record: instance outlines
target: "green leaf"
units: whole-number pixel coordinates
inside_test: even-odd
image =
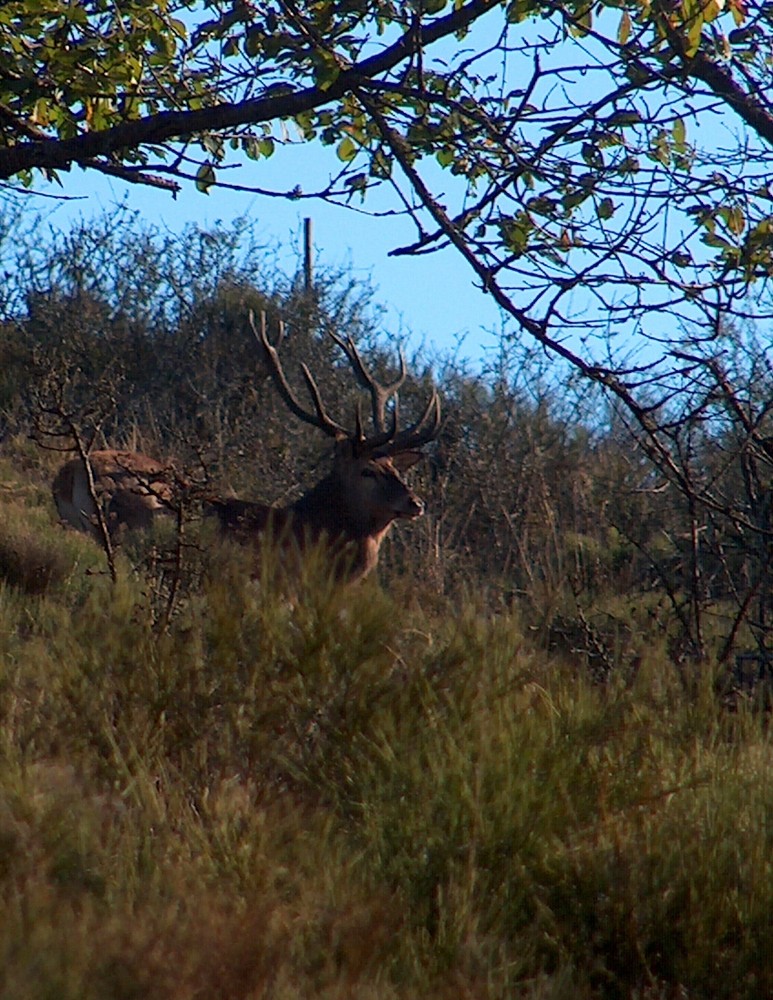
[[[671,142],[669,134],[664,130],[660,130],[656,138],[650,153],[651,157],[666,166],[670,163],[671,157]]]
[[[507,6],[507,20],[511,23],[519,23],[524,20],[530,15],[539,10],[539,0],[514,0]]]
[[[205,194],[209,194],[209,188],[216,183],[216,177],[213,165],[206,163],[201,165],[197,172],[195,181],[197,190]]]
[[[638,158],[628,155],[622,160],[617,168],[617,173],[623,176],[638,173],[640,169],[640,163]]]
[[[690,266],[693,262],[691,255],[687,252],[683,251],[674,251],[671,255],[671,260],[674,265],[679,268],[684,268]]]
[[[350,162],[357,156],[358,148],[350,137],[345,137],[339,144],[337,148],[337,155],[340,160],[344,162]]]
[[[569,24],[569,33],[574,37],[583,37],[589,33],[592,27],[593,19],[593,12],[592,5],[588,5],[579,9],[576,14],[574,21]]]
[[[454,162],[456,155],[454,150],[450,147],[445,147],[437,152],[436,159],[440,166],[444,168],[448,167]]]
[[[723,12],[725,8],[725,0],[709,0],[703,5],[702,10],[705,23],[710,23],[720,16]]]
[[[204,149],[216,160],[221,161],[224,155],[224,146],[222,136],[214,133],[205,133],[202,137],[202,144]]]
[[[685,49],[685,54],[689,59],[696,54],[700,46],[702,35],[702,31],[704,24],[704,17],[702,11],[696,9],[691,17],[687,35],[687,45]]]
[[[605,196],[598,204],[596,209],[599,219],[604,220],[610,219],[614,215],[615,209],[614,204],[611,198]]]
[[[346,179],[346,186],[349,188],[350,196],[358,192],[364,202],[367,187],[368,178],[365,173],[359,173]]]
[[[603,169],[604,165],[604,161],[603,156],[597,146],[589,142],[585,142],[581,148],[581,154],[583,159],[587,165],[597,170]]]
[[[708,246],[724,249],[735,249],[733,244],[731,242],[715,233],[710,232],[705,234],[700,238],[704,244]]]
[[[31,120],[34,124],[42,126],[48,125],[51,120],[51,113],[53,108],[48,99],[40,98],[35,102],[31,116]]]
[[[741,0],[730,0],[730,7],[735,24],[738,26],[742,25],[746,19],[747,15],[747,10],[746,3]]]
[[[183,21],[175,18],[169,18],[168,24],[172,31],[179,37],[184,40],[188,37],[187,27]]]
[[[516,216],[499,220],[498,225],[503,242],[516,257],[520,257],[528,247],[529,237],[534,228],[534,224],[527,212],[519,212]]]
[[[260,159],[261,155],[260,145],[260,141],[254,137],[250,136],[242,141],[242,147],[246,155],[249,159],[256,160]]]
[[[678,118],[674,123],[672,130],[672,132],[674,143],[674,147],[677,152],[684,152],[686,147],[686,127],[683,118]]]
[[[371,160],[369,172],[371,176],[381,179],[386,179],[390,177],[392,173],[392,159],[386,155],[382,149],[377,149]]]
[[[341,68],[337,60],[325,53],[319,60],[314,71],[314,78],[316,86],[321,90],[328,90],[338,78],[341,72]]]
[[[566,213],[571,213],[572,209],[578,206],[588,199],[590,191],[580,188],[565,195],[562,199],[562,205]]]
[[[549,197],[543,196],[538,196],[529,199],[527,202],[527,208],[536,214],[546,217],[553,217],[556,213],[557,205],[555,200]]]
[[[624,10],[618,27],[617,38],[619,45],[625,45],[630,37],[632,22],[628,12]]]
[[[717,214],[722,220],[729,231],[735,235],[740,235],[746,227],[746,220],[743,210],[738,206],[722,206],[717,210]]]
[[[612,114],[607,120],[607,125],[613,127],[623,127],[641,124],[642,120],[640,113],[634,110],[627,111],[621,110]]]

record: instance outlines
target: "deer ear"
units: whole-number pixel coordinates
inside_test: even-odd
[[[398,453],[392,457],[392,463],[397,470],[401,472],[405,472],[416,464],[423,456],[422,451],[407,451]]]

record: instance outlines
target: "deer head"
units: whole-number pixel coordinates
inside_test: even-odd
[[[354,427],[349,430],[330,416],[323,402],[317,383],[306,365],[301,364],[301,370],[314,410],[307,409],[298,399],[285,376],[277,349],[284,338],[284,325],[280,322],[277,346],[268,340],[265,313],[261,313],[259,329],[255,323],[254,314],[249,314],[251,328],[263,351],[275,386],[289,409],[303,422],[320,430],[335,441],[333,475],[346,486],[345,503],[361,521],[388,522],[398,517],[417,517],[423,513],[423,503],[415,497],[400,477],[421,458],[421,448],[437,436],[440,426],[440,404],[437,390],[433,391],[420,417],[411,425],[401,430],[399,426],[398,392],[407,375],[404,354],[400,350],[400,372],[394,380],[386,384],[379,383],[368,369],[351,337],[342,338],[332,331],[328,334],[345,354],[357,381],[370,395],[372,431],[369,435],[364,430],[360,406],[355,411]],[[389,418],[386,411],[392,402]]]

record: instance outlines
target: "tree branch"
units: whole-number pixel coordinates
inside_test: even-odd
[[[499,285],[494,275],[487,269],[467,243],[466,237],[457,227],[426,186],[412,162],[412,152],[403,136],[389,124],[377,102],[362,91],[359,98],[369,111],[419,198],[440,228],[481,280],[484,290],[491,294],[501,309],[514,318],[521,328],[554,355],[562,358],[573,368],[590,381],[604,387],[630,412],[646,436],[641,445],[661,469],[668,472],[682,491],[687,492],[684,477],[667,448],[659,437],[657,423],[647,407],[640,404],[615,371],[589,362],[550,335],[545,323],[539,322],[514,304],[511,298]]]
[[[751,127],[760,137],[773,146],[773,114],[769,111],[749,93],[743,90],[730,73],[703,53],[698,52],[691,58],[685,58],[685,67],[689,75],[704,82],[713,93],[731,107],[747,125]]]
[[[89,132],[64,140],[53,138],[20,143],[0,150],[0,180],[7,179],[22,171],[35,168],[66,169],[74,163],[92,167],[91,160],[147,145],[187,137],[193,134],[287,118],[327,105],[353,90],[357,82],[387,72],[414,54],[416,43],[414,32],[408,32],[382,52],[343,70],[328,88],[311,87],[240,102],[223,103],[192,111],[164,111],[139,120],[126,122],[105,130]],[[428,45],[464,29],[486,13],[499,5],[499,0],[471,0],[467,4],[423,28],[420,33],[420,45]]]
[[[140,169],[94,159],[90,159],[80,164],[85,168],[93,169],[103,174],[116,177],[128,183],[148,186],[169,191],[176,196],[183,186],[175,180],[162,177],[156,174],[146,173]]]

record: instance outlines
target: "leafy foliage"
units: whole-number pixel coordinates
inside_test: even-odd
[[[770,272],[763,235],[770,223],[764,149],[773,136],[765,52],[770,26],[767,7],[750,16],[744,3],[619,4],[492,2],[407,6],[372,0],[350,3],[195,4],[71,3],[6,3],[0,13],[0,47],[10,68],[0,92],[4,149],[0,150],[0,173],[29,181],[36,166],[51,175],[73,162],[135,180],[175,186],[174,178],[192,178],[203,192],[218,182],[218,169],[234,158],[261,159],[294,140],[334,146],[341,168],[322,195],[341,202],[395,179],[416,197],[415,217],[423,236],[414,251],[445,235],[509,298],[529,274],[565,285],[557,301],[542,303],[542,324],[556,315],[559,301],[580,279],[602,289],[628,282],[636,291],[615,304],[602,292],[614,314],[669,302],[687,277],[676,272],[689,261],[688,289],[703,296],[714,283],[710,266],[718,261],[745,282]],[[698,132],[723,103],[750,128],[752,142],[717,156]],[[458,178],[454,197],[464,209],[441,211],[432,194],[431,163]],[[664,205],[694,224],[672,225],[657,235],[652,224]],[[512,76],[497,69],[502,56],[515,67]],[[602,268],[587,266],[594,255],[604,258]]]

